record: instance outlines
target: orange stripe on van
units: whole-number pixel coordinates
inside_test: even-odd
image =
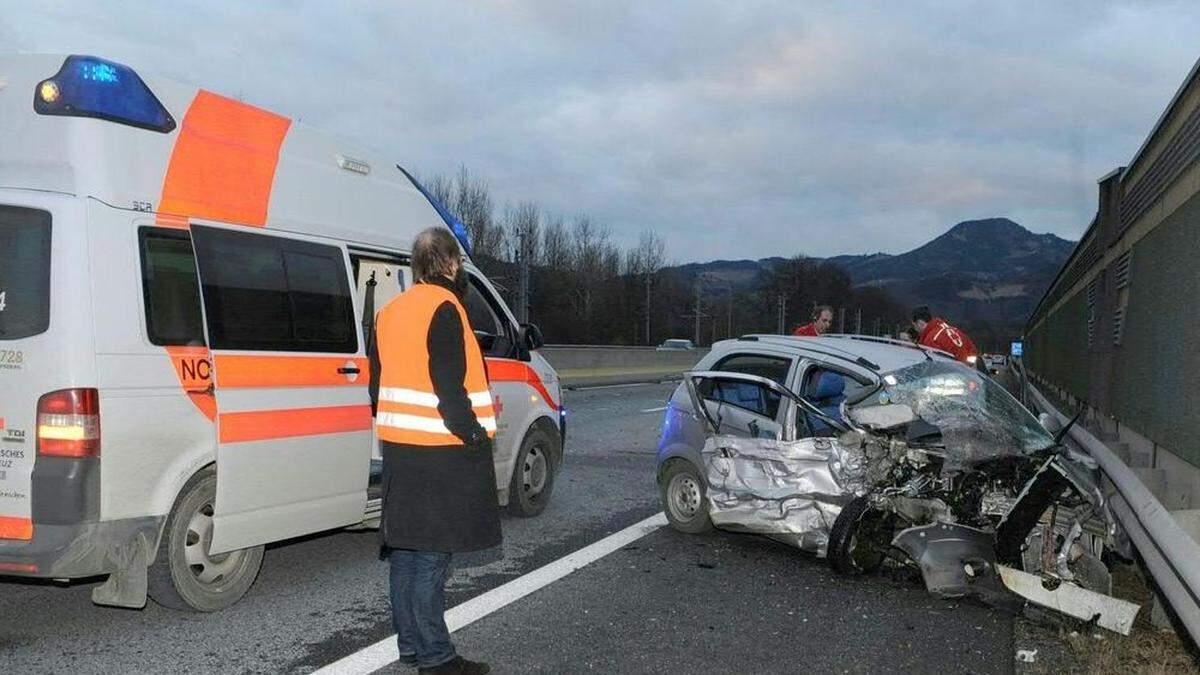
[[[291,123],[289,118],[200,89],[185,114],[168,166],[158,209],[159,213],[254,226],[264,226],[281,146]]]
[[[347,357],[228,355],[216,355],[216,369],[219,388],[327,386],[367,386],[369,378],[367,359]],[[338,368],[358,367],[358,375],[338,373]]]
[[[211,421],[215,420],[217,411],[215,397],[209,388],[212,383],[210,353],[206,346],[166,346],[166,350],[181,386],[195,407],[207,418]]]
[[[32,519],[24,518],[10,517],[0,516],[0,539],[5,539],[28,540],[32,539],[33,529]]]
[[[223,413],[219,417],[220,432],[219,437],[221,443],[233,443],[325,434],[370,430],[373,422],[369,405],[340,406],[281,410]]]
[[[508,359],[486,358],[487,374],[490,382],[525,382],[534,388],[541,396],[550,408],[557,410],[558,406],[552,398],[538,374],[525,362]]]
[[[185,217],[162,213],[156,214],[156,225],[168,228],[185,230],[189,229],[189,220]]]

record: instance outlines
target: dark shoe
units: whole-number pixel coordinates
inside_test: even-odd
[[[486,663],[469,661],[460,657],[455,657],[455,659],[441,665],[430,668],[419,668],[418,673],[425,675],[485,675],[491,671],[490,666]]]

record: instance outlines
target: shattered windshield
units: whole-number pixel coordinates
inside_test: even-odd
[[[935,437],[940,431],[940,444],[944,446],[949,457],[970,464],[997,457],[1029,454],[1052,447],[1055,442],[1033,415],[996,382],[959,363],[940,361],[927,361],[890,373],[884,377],[884,390],[879,396],[870,398],[858,405],[863,406],[900,402],[911,407],[920,420],[932,426],[923,437]]]

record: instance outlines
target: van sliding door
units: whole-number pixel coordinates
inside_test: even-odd
[[[217,490],[211,551],[219,553],[360,522],[364,514],[372,428],[368,391],[368,368],[356,319],[347,252],[344,247],[309,238],[286,237],[230,228],[193,225],[191,230],[202,289],[205,331],[212,355],[217,410]]]

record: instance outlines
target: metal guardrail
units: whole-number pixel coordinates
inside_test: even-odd
[[[1137,476],[1107,445],[1085,429],[1077,425],[1069,430],[1070,438],[1097,461],[1105,476],[1115,489],[1108,495],[1110,507],[1130,541],[1137,550],[1161,591],[1162,597],[1171,607],[1196,644],[1200,644],[1200,546],[1177,522],[1170,513]],[[1059,411],[1029,382],[1021,366],[1016,366],[1022,381],[1022,390],[1039,409],[1057,417],[1063,425],[1071,419]]]

